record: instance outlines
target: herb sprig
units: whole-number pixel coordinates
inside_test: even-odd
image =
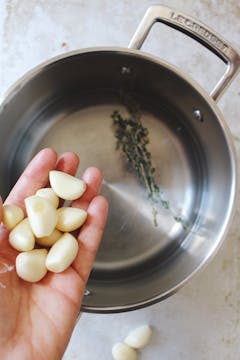
[[[141,112],[138,104],[131,95],[121,94],[122,103],[126,108],[129,114],[129,117],[123,117],[117,109],[111,115],[113,122],[114,133],[117,140],[116,145],[116,149],[122,151],[125,155],[128,163],[137,176],[139,180],[144,186],[146,188],[148,197],[151,203],[154,222],[154,225],[157,226],[157,206],[160,202],[163,208],[170,211],[175,221],[181,224],[185,230],[187,227],[185,222],[180,216],[176,216],[170,207],[169,201],[162,198],[162,193],[155,177],[156,173],[155,167],[153,166],[151,153],[148,148],[149,142],[149,132],[147,128],[142,125],[141,118]]]
[[[115,131],[115,136],[117,140],[116,148],[122,150],[125,155],[130,167],[136,174],[141,183],[144,185],[147,191],[148,197],[151,202],[154,220],[154,225],[157,226],[157,213],[156,204],[160,201],[164,209],[169,209],[169,201],[162,199],[159,186],[156,181],[155,176],[156,170],[152,163],[151,154],[148,149],[149,139],[149,133],[147,128],[143,126],[142,122],[138,119],[132,117],[128,118],[123,118],[119,111],[115,110],[111,116],[113,120],[113,124]]]

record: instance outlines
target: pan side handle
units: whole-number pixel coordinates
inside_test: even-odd
[[[210,94],[211,97],[217,102],[237,75],[240,69],[240,56],[237,50],[233,48],[231,44],[213,30],[197,20],[183,13],[168,7],[157,5],[149,8],[137,29],[129,45],[129,48],[136,49],[140,49],[153,25],[157,22],[161,22],[184,33],[197,41],[207,48],[220,58],[226,65],[226,70],[224,74],[220,79]]]

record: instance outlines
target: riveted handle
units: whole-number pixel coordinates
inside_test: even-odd
[[[237,74],[240,69],[240,56],[237,50],[233,48],[231,44],[216,32],[197,20],[183,13],[168,7],[157,5],[149,8],[137,29],[129,45],[129,48],[140,49],[153,25],[157,22],[163,23],[184,33],[197,41],[214,53],[226,64],[226,71],[210,94],[213,99],[217,101],[225,91]]]

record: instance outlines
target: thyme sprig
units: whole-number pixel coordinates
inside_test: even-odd
[[[150,153],[146,147],[149,142],[148,135],[148,130],[140,123],[141,122],[131,118],[125,120],[118,111],[114,111],[112,115],[113,123],[115,127],[115,136],[117,140],[116,148],[121,150],[125,153],[127,160],[131,167],[137,174],[139,179],[145,186],[148,192],[148,196],[152,199],[154,196],[155,192],[159,193],[159,188],[155,181],[153,176],[155,169],[152,165]]]
[[[147,190],[148,197],[153,203],[157,203],[160,199],[162,205],[165,209],[169,209],[169,202],[165,200],[161,199],[160,189],[155,178],[155,168],[152,163],[151,154],[148,149],[149,139],[149,133],[147,128],[143,126],[139,116],[136,119],[131,112],[131,118],[123,118],[119,111],[115,110],[111,116],[113,120],[113,124],[115,131],[115,136],[117,140],[116,148],[122,150],[125,155],[130,166],[134,171],[141,182]]]
[[[141,121],[142,113],[138,103],[133,95],[122,91],[120,94],[121,101],[128,113],[128,116],[123,117],[117,109],[111,115],[113,122],[114,133],[117,140],[116,145],[116,149],[122,151],[125,155],[130,168],[136,175],[139,180],[147,190],[147,194],[152,206],[153,221],[155,226],[157,226],[158,203],[161,203],[162,207],[170,212],[176,222],[180,223],[186,231],[188,227],[184,219],[180,216],[176,215],[170,205],[169,201],[162,196],[162,192],[156,180],[156,170],[152,162],[152,157],[148,147],[149,143],[149,132],[147,128],[143,126]]]

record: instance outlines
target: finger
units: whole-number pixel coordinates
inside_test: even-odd
[[[91,202],[88,208],[88,215],[86,223],[83,226],[78,237],[79,246],[79,250],[78,255],[73,264],[74,269],[77,271],[82,280],[86,283],[88,279],[102,236],[107,217],[108,208],[108,204],[106,199],[102,196],[96,196]]]
[[[18,252],[10,246],[8,239],[9,235],[9,231],[4,225],[1,221],[3,221],[3,204],[1,196],[0,195],[0,249],[1,259],[6,259],[4,260],[12,264],[16,263],[15,262],[15,259],[17,255]]]
[[[42,150],[33,158],[24,171],[16,183],[6,200],[6,204],[14,204],[24,208],[24,199],[29,196],[34,194],[40,188],[44,187],[46,184],[48,179],[49,171],[55,168],[56,163],[57,159],[57,154],[53,149],[47,148]]]
[[[3,218],[3,204],[1,196],[0,197],[0,224],[2,222]]]
[[[85,182],[87,184],[87,188],[85,192],[82,197],[72,202],[72,206],[87,210],[89,204],[92,200],[98,193],[101,185],[102,179],[102,175],[101,171],[97,168],[93,167],[88,167],[85,171],[82,177],[82,178]]]
[[[61,171],[67,173],[71,175],[75,175],[76,172],[79,164],[79,159],[78,155],[72,152],[65,152],[65,153],[61,155],[58,161],[56,166],[56,170]]]

